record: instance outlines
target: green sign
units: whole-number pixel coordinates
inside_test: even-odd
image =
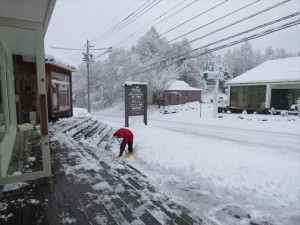
[[[203,75],[203,78],[206,79],[224,79],[224,74],[221,72],[211,71],[207,71],[209,72],[205,72]]]
[[[209,79],[206,80],[206,85],[215,85],[217,83],[213,80]]]

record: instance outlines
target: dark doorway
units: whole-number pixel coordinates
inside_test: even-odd
[[[300,89],[272,89],[271,98],[271,107],[273,107],[275,109],[287,110],[294,104],[298,97],[300,97]]]

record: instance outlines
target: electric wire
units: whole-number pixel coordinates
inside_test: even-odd
[[[222,2],[221,3],[216,5],[205,11],[197,15],[198,16],[202,15],[223,4],[227,1],[229,0],[227,0]],[[230,15],[231,15],[243,9],[260,1],[262,0],[258,0],[245,6],[231,13]],[[165,34],[179,26],[181,25],[179,25],[175,27],[168,31],[164,33]],[[206,24],[200,28],[204,28],[203,27],[208,25],[212,23],[211,21],[210,23]],[[161,55],[174,50],[173,48],[172,50],[170,50],[161,54]],[[183,45],[185,46],[189,44],[189,42],[185,44]],[[191,20],[190,18],[190,20],[183,22],[185,23]],[[190,3],[188,6],[189,6],[192,4]],[[176,12],[178,12],[182,10],[182,9],[178,11]],[[219,18],[218,20],[219,20],[223,18]],[[285,1],[289,1],[291,0],[287,0]],[[186,5],[185,9],[187,7]],[[229,14],[227,15],[228,17],[229,15]],[[199,27],[198,31],[200,29]],[[160,35],[159,36],[163,35],[162,34]],[[196,1],[192,2],[193,3]],[[172,15],[174,15],[173,13]],[[183,47],[182,45],[181,47]]]
[[[151,9],[162,1],[164,0],[160,0],[156,2],[156,0],[155,0],[153,1],[145,7],[139,12],[123,24],[121,24],[114,29],[113,30],[102,37],[97,39],[93,41],[93,43],[97,43],[97,42],[105,40],[109,37],[118,32],[126,27],[134,21],[143,15]],[[151,4],[156,3],[153,5]]]
[[[150,25],[154,22],[162,17],[171,11],[176,8],[187,0],[184,0],[178,4],[167,11],[158,17],[142,27],[138,30],[128,36],[119,42],[113,45],[113,49],[114,48],[125,42],[129,39],[131,38],[138,33],[140,33],[140,31],[144,31],[145,30],[144,28],[148,27]]]
[[[183,47],[183,46],[193,42],[200,39],[208,36],[214,33],[218,32],[236,24],[251,18],[266,11],[283,4],[288,2],[291,0],[287,0],[272,6],[264,10],[262,10],[256,13],[242,19],[228,25],[207,34],[197,38],[179,47]],[[259,1],[259,0],[250,4],[243,7],[244,8],[238,9],[240,10]],[[178,49],[178,46],[177,48],[172,49],[168,52],[175,50],[176,49]],[[190,5],[196,2],[196,1],[193,2],[188,5]],[[225,16],[218,19],[217,20],[219,20],[222,18],[226,17]],[[165,52],[161,54],[165,54],[167,52]],[[230,14],[237,12],[235,11]],[[174,12],[171,16],[175,14]],[[185,6],[185,8],[187,7],[189,6]],[[225,15],[228,16],[229,14]],[[168,19],[170,17],[169,15]],[[162,22],[161,20],[160,22]],[[212,22],[211,23],[208,24],[211,24]],[[199,27],[198,29],[200,29]],[[214,23],[216,20],[214,22],[213,20]]]
[[[94,41],[98,38],[103,37],[101,36],[105,35],[121,23],[122,23],[126,20],[128,19],[138,11],[145,5],[152,0],[149,0],[147,1],[140,6],[140,7],[130,14],[124,19],[114,26],[107,31],[91,41],[89,42],[93,44]],[[79,56],[81,52],[77,51],[79,52],[76,52],[72,58],[73,60]],[[82,49],[79,50],[84,50],[85,47],[83,46]],[[126,10],[129,8],[128,6]],[[124,9],[123,13],[125,11]]]
[[[96,40],[93,41],[94,45],[97,42],[105,40],[112,35],[124,28],[131,23],[147,12],[162,1],[163,0],[160,0],[155,4],[151,6],[151,4],[155,3],[156,0],[155,0],[153,1],[145,7],[133,17],[131,19],[131,20],[126,23],[119,26],[114,29],[118,29],[117,30],[113,30],[109,33],[105,35],[100,39]],[[106,51],[106,52],[100,55],[95,58],[96,59],[108,52],[110,52],[111,51]],[[126,17],[123,21],[127,20],[131,15],[127,17]],[[142,11],[145,10],[147,11]],[[112,48],[111,46],[110,49]],[[143,14],[140,14],[141,13]]]
[[[254,39],[285,29],[300,24],[300,19],[299,19],[292,21],[267,30],[262,31],[248,36],[231,42],[226,44],[215,47],[204,51],[199,54],[187,57],[187,59],[197,58],[198,57],[226,48]],[[118,79],[127,77],[129,75],[136,75],[142,73],[153,71],[153,70],[165,68],[173,65],[179,62],[180,62],[180,60],[176,60],[171,63],[164,66],[155,64],[158,65],[147,69],[143,70],[136,73],[136,71],[131,71],[121,74],[118,75]],[[105,80],[105,83],[110,83],[115,82],[115,76],[114,78]],[[275,22],[276,21],[282,21],[284,17],[268,23],[267,24],[269,24],[270,23],[274,24]],[[259,26],[257,27],[264,27],[266,24],[263,24]],[[234,35],[231,36],[237,36],[238,34]],[[299,15],[299,12],[295,14]],[[253,30],[255,28],[253,28],[249,30]],[[206,48],[203,45],[202,48]],[[84,83],[80,85],[83,85],[87,83]],[[247,31],[244,31],[243,34]],[[290,19],[293,14],[289,16],[291,16]],[[221,42],[221,40],[217,42]],[[197,49],[199,50],[201,47]]]
[[[267,26],[269,26],[282,21],[289,19],[293,17],[298,16],[300,15],[300,12],[298,12],[272,21],[255,27],[250,29],[236,34],[225,38],[208,44],[192,50],[185,53],[185,54],[189,54],[190,53],[201,49],[206,48],[212,45],[219,44],[217,43],[223,42],[230,39],[243,35],[256,30],[259,29],[263,28]],[[296,20],[296,21],[300,21],[300,20]],[[292,21],[291,24],[293,24]],[[294,20],[293,22],[295,22]],[[188,59],[188,56],[187,57]]]
[[[159,35],[159,37],[170,32],[171,31],[189,22],[202,15],[203,15],[208,12],[214,9],[228,1],[230,0],[226,0],[216,5],[201,13],[191,18],[176,26],[163,33]],[[257,0],[259,1],[261,0]]]
[[[288,1],[285,1],[278,3],[266,8],[255,13],[245,17],[239,20],[229,24],[211,32],[194,39],[185,43],[178,47],[174,48],[171,49],[157,56],[158,57],[162,56],[162,55],[181,48],[194,42],[209,36],[218,32],[222,30],[224,30],[232,26],[245,21],[259,15],[277,7],[278,7],[290,1],[291,0],[286,0]]]
[[[272,25],[272,24],[280,22],[287,19],[291,18],[300,14],[300,12],[298,12],[288,16],[272,21],[271,22],[260,25],[253,28],[228,37],[214,42],[208,44],[197,48],[177,56],[175,57],[179,58],[185,55],[187,59],[191,58],[191,56],[186,56],[186,54],[194,52],[198,50],[206,48],[209,46],[217,44],[233,38],[237,37],[264,27]],[[247,40],[253,39],[255,38],[283,29],[299,24],[299,20],[297,20],[290,23],[285,24],[281,26],[277,29],[274,28],[274,31],[271,29],[266,31],[266,33],[262,35],[256,37],[255,35],[250,36],[249,39],[244,39]],[[148,70],[142,70],[144,69],[151,66],[156,65],[160,63],[160,61],[156,62],[146,66],[141,67],[137,69],[130,71],[127,72],[121,75],[126,75],[136,73],[140,73]],[[217,50],[220,48],[214,48],[213,49]],[[171,59],[173,58],[169,58],[169,60]],[[178,59],[176,62],[178,63]],[[172,62],[171,65],[174,64]],[[230,44],[228,47],[231,46]],[[236,43],[237,44],[241,42]],[[212,50],[207,50],[210,51]]]
[[[255,13],[245,17],[239,20],[229,24],[216,30],[209,33],[200,37],[194,39],[188,42],[189,44],[199,40],[203,38],[218,32],[222,30],[226,29],[232,26],[245,21],[249,19],[259,15],[277,7],[283,4],[288,3],[286,2],[283,2],[276,4],[266,8],[263,10],[259,11]],[[185,46],[187,44],[185,44],[181,46]]]
[[[251,3],[236,10],[232,11],[232,12],[227,14],[224,16],[218,18],[218,19],[211,21],[211,22],[201,26],[188,32],[170,40],[169,42],[171,42],[187,35],[205,27],[211,24],[227,17],[244,9],[260,1],[261,0],[257,0],[257,1]],[[288,1],[292,1],[290,0],[285,0]]]
[[[92,40],[91,41],[93,44],[97,39],[101,38],[112,30],[114,29],[122,23],[128,19],[132,16],[137,12],[141,9],[139,8],[141,8],[149,2],[152,0],[148,0],[148,1],[144,3],[137,9],[129,15],[124,19],[105,32],[99,36]]]

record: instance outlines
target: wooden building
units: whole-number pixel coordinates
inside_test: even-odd
[[[267,113],[272,107],[276,110],[289,110],[292,105],[300,98],[300,57],[294,57],[288,58],[268,61],[233,79],[227,82],[228,86],[228,92],[229,96],[228,107],[231,112],[241,112],[246,109],[249,112]]]
[[[54,121],[60,118],[69,117],[73,116],[72,93],[72,74],[78,67],[72,62],[64,57],[60,55],[49,47],[45,46],[45,52],[46,72],[48,104],[48,113],[49,121]]]
[[[185,82],[181,80],[175,80],[171,85],[164,93],[165,97],[164,105],[173,105],[184,104],[188,102],[200,101],[201,97],[201,93],[202,89],[195,88],[191,87]]]
[[[69,117],[73,115],[71,98],[72,94],[72,72],[78,67],[73,63],[46,46],[45,47],[45,63],[47,97],[48,109],[48,117],[49,121],[56,121],[58,118]],[[16,105],[17,115],[17,124],[30,123],[39,123],[40,119],[37,113],[38,109],[37,92],[37,79],[36,62],[29,62],[24,60],[22,55],[13,55],[13,66],[15,85],[15,92],[17,99]]]
[[[48,128],[48,116],[47,91],[45,65],[44,38],[56,1],[54,0],[35,0],[27,1],[12,0],[8,1],[0,1],[0,185],[14,182],[40,178],[51,175],[51,167]],[[20,153],[13,154],[14,146],[17,146],[20,151],[28,147],[32,147],[30,140],[21,142],[25,137],[35,138],[36,147],[41,160],[41,166],[40,170],[32,171],[12,171],[8,172],[9,167],[12,157]],[[39,128],[38,132],[33,129],[27,133],[22,132],[21,124],[25,122],[30,122],[34,119]],[[30,123],[26,123],[26,127],[30,127]]]

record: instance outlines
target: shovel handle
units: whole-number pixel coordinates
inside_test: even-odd
[[[121,143],[118,138],[115,137],[115,138],[119,143],[120,145]],[[126,153],[127,154],[129,153],[124,149],[124,150]]]

